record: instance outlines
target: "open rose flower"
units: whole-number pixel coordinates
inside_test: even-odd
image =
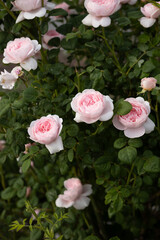
[[[81,181],[77,178],[72,178],[65,181],[64,180],[64,185],[67,190],[63,192],[65,193],[64,194],[60,194],[57,199],[56,201],[56,205],[57,207],[61,207],[68,208],[72,206],[79,210],[81,210],[85,208],[89,205],[90,201],[90,200],[87,196],[91,195],[92,193],[92,186],[89,184],[82,185]]]
[[[149,78],[143,78],[141,81],[141,87],[145,90],[151,91],[152,89],[156,87],[157,80],[156,79],[152,77],[147,77]]]
[[[110,25],[111,24],[111,20],[109,16],[116,12],[119,8],[120,4],[119,0],[85,0],[84,5],[88,12],[89,13],[82,21],[83,24],[88,26],[92,26],[96,28],[100,26],[106,27]]]
[[[140,18],[140,23],[143,27],[148,28],[152,26],[156,21],[156,20],[160,15],[160,8],[159,8],[155,6],[151,3],[146,4],[144,7],[141,7],[141,11],[144,15],[145,17]],[[156,2],[159,3],[160,5],[160,2]]]
[[[64,36],[56,31],[57,30],[49,30],[45,35],[44,33],[42,40],[42,44],[43,48],[50,50],[56,47],[48,45],[48,42],[53,38],[59,38],[61,41],[64,37]]]
[[[30,71],[31,69],[35,70],[37,67],[37,61],[32,57],[41,49],[41,45],[37,43],[39,42],[36,40],[32,40],[27,37],[20,37],[22,38],[17,38],[13,41],[9,41],[7,44],[6,48],[4,50],[4,54],[3,63],[7,64],[10,63],[18,64],[18,62],[21,66],[23,68],[27,71]]]
[[[98,120],[102,121],[106,121],[112,118],[113,114],[113,110],[114,106],[113,105],[112,100],[109,96],[105,96],[100,93],[101,92],[96,91],[93,89],[87,89],[82,92],[83,93],[78,93],[72,100],[71,105],[72,109],[76,112],[76,115],[74,119],[77,122],[84,122],[90,124],[95,122]]]
[[[25,19],[34,19],[36,17],[42,17],[46,14],[46,10],[52,10],[55,5],[47,0],[45,0],[43,1],[44,5],[42,8],[42,0],[16,0],[13,2],[12,3],[14,7],[13,8],[14,11],[21,11],[16,21],[16,23],[17,23]]]
[[[11,73],[10,73],[5,70],[3,71],[5,72],[1,72],[0,77],[0,85],[1,85],[3,89],[7,89],[11,90],[14,86],[18,78],[22,73],[22,68],[20,67],[16,67],[12,69]]]
[[[113,124],[116,128],[120,130],[124,130],[124,135],[129,138],[137,138],[142,136],[146,133],[147,134],[153,131],[155,126],[154,122],[147,116],[150,114],[150,106],[148,101],[145,101],[142,97],[138,97],[136,98],[127,98],[126,101],[127,101],[132,105],[132,109],[128,114],[121,116],[119,115],[115,115],[113,119]]]
[[[62,129],[62,122],[63,120],[56,115],[49,115],[45,117],[42,117],[39,119],[35,121],[32,121],[29,128],[28,127],[28,132],[30,136],[30,139],[41,144],[45,144],[45,145],[51,154],[58,152],[62,150],[63,150],[63,146],[62,139],[59,135]]]

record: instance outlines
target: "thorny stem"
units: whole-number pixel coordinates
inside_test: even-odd
[[[0,171],[1,179],[1,183],[4,190],[6,188],[5,183],[5,179],[4,178],[2,165],[0,165]]]
[[[131,70],[139,61],[146,53],[145,51],[142,55],[141,53],[141,55],[137,60],[134,64],[133,62],[133,64],[128,70],[126,73],[126,76],[128,76],[128,75]]]

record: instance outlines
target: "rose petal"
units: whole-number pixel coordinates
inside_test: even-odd
[[[23,11],[21,12],[20,13],[17,18],[16,20],[16,24],[24,20],[25,19],[24,16],[24,12]]]
[[[102,17],[100,21],[100,25],[103,27],[106,27],[110,25],[111,24],[111,20],[110,17]]]
[[[92,26],[92,15],[90,14],[88,14],[82,21],[83,24],[87,26]]]
[[[119,122],[118,115],[115,115],[113,118],[112,122],[113,122],[114,127],[118,129],[119,130],[124,130],[127,128]]]
[[[124,135],[129,138],[137,138],[143,136],[145,134],[145,130],[144,126],[142,126],[138,128],[129,128],[125,130],[124,131]]]
[[[92,194],[93,190],[92,189],[92,185],[90,184],[84,184],[83,187],[83,192],[81,196],[88,196]]]
[[[49,150],[50,154],[52,154],[60,151],[64,149],[62,139],[59,135],[59,137],[57,137],[57,139],[53,142],[49,144],[47,144],[45,145],[48,150]]]
[[[145,133],[148,134],[154,130],[155,126],[154,122],[149,118],[148,118],[146,122],[145,122],[143,126],[144,126],[145,130]]]
[[[61,207],[68,208],[72,206],[74,202],[75,201],[69,201],[66,199],[65,199],[64,195],[59,195],[58,198],[57,198],[55,203],[57,207]]]
[[[128,4],[131,5],[132,5],[136,4],[137,0],[130,0]]]
[[[20,62],[21,67],[25,69],[26,71],[30,71],[31,69],[35,70],[37,67],[37,61],[33,58],[29,58],[27,59],[21,63]]]
[[[144,17],[143,17],[141,18],[140,19],[140,23],[143,27],[148,28],[152,26],[156,21],[156,19]]]
[[[47,10],[53,10],[53,8],[57,5],[53,4],[55,3],[47,2],[45,6]]]
[[[88,207],[89,203],[90,203],[90,199],[87,197],[81,196],[83,197],[81,197],[75,201],[75,203],[73,205],[76,209],[81,210],[87,207]]]
[[[99,27],[101,24],[101,18],[96,17],[92,16],[92,26],[95,28]]]
[[[34,19],[36,17],[43,17],[46,13],[46,8],[41,8],[28,12],[24,12],[24,18],[27,19]]]

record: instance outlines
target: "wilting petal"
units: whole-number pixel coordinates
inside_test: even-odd
[[[142,126],[138,128],[129,128],[125,130],[124,131],[124,135],[129,138],[137,138],[143,136],[145,134],[145,130],[144,126]]]
[[[155,126],[154,122],[149,118],[148,118],[146,122],[145,122],[143,126],[144,126],[145,130],[145,134],[146,133],[148,134],[154,130]]]
[[[143,27],[148,28],[152,26],[156,21],[156,19],[144,17],[143,17],[141,18],[140,19],[140,23]]]
[[[88,207],[89,203],[90,203],[90,199],[87,197],[81,196],[83,197],[81,197],[75,201],[75,203],[73,205],[76,209],[81,210],[82,210],[87,207]]]
[[[59,137],[57,137],[57,139],[53,142],[49,144],[47,144],[45,145],[48,150],[49,150],[50,154],[52,154],[60,151],[64,149],[62,139],[59,135]]]

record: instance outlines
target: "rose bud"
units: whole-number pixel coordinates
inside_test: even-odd
[[[147,77],[149,78],[143,78],[141,81],[141,87],[145,90],[151,91],[152,89],[156,87],[157,80],[156,79],[152,77]]]

